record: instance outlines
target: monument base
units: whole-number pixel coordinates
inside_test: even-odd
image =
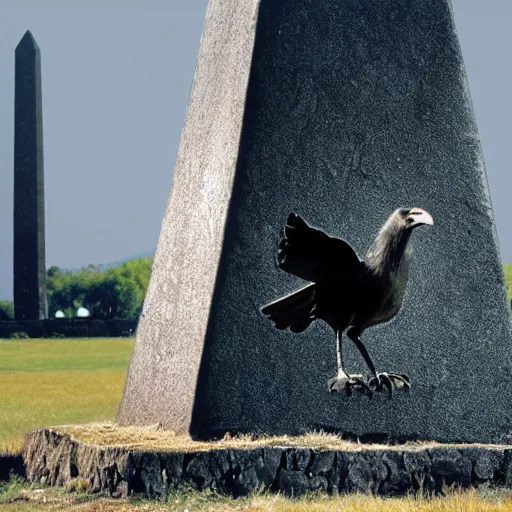
[[[123,429],[106,425],[66,427],[40,430],[27,434],[24,453],[27,477],[30,482],[44,482],[52,486],[69,486],[72,481],[80,480],[86,483],[88,492],[105,492],[117,497],[140,493],[149,498],[164,498],[182,485],[198,490],[210,489],[225,494],[246,495],[261,489],[297,496],[313,490],[333,494],[349,492],[387,496],[398,496],[419,491],[438,493],[446,486],[510,486],[512,482],[511,447],[504,446],[417,444],[392,446],[355,444],[329,435],[311,435],[298,438],[272,438],[261,440],[233,439],[207,444],[184,440],[181,449],[174,436],[156,429]],[[98,444],[89,444],[92,437]]]

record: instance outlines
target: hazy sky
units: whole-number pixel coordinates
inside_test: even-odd
[[[14,49],[26,30],[30,29],[42,51],[46,218],[46,266],[76,267],[114,261],[155,248],[167,200],[174,162],[193,76],[207,0],[43,0],[2,0],[0,8],[0,233],[0,298],[12,298],[12,225]],[[512,263],[512,231],[510,227],[512,180],[508,164],[510,121],[512,117],[511,79],[512,7],[510,0],[452,0],[481,137],[497,222],[503,260]]]

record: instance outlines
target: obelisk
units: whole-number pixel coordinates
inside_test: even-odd
[[[229,431],[262,434],[294,434],[323,429],[371,439],[433,439],[441,441],[498,442],[510,439],[512,388],[506,384],[511,371],[512,342],[508,307],[493,214],[480,142],[450,0],[210,0],[186,119],[159,242],[118,419],[121,424],[156,424],[200,438],[218,437]],[[336,350],[332,331],[318,320],[300,334],[277,330],[260,312],[260,307],[305,285],[304,281],[279,269],[276,259],[283,224],[291,211],[299,214],[314,226],[348,241],[361,257],[388,216],[398,207],[422,207],[434,216],[435,226],[416,235],[411,243],[414,252],[403,309],[394,322],[366,330],[362,338],[378,370],[409,374],[412,392],[371,398],[328,392],[327,382],[336,373]],[[347,371],[358,374],[366,369],[354,346],[347,345]]]
[[[31,32],[27,31],[15,49],[15,82],[14,202],[14,307],[16,320],[38,320],[47,318],[47,299],[45,249],[44,176],[41,65],[40,50]]]

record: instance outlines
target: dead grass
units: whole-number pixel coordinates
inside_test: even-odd
[[[11,499],[10,503],[2,502],[0,493],[0,509],[4,512],[42,512],[57,511],[106,512],[193,512],[233,512],[237,511],[262,512],[419,512],[479,512],[512,511],[512,493],[508,491],[493,491],[483,494],[473,490],[464,492],[460,491],[450,491],[446,497],[433,499],[409,497],[399,498],[383,498],[361,495],[347,495],[339,497],[331,497],[315,495],[299,499],[291,499],[278,495],[256,495],[245,498],[235,499],[216,495],[209,492],[202,493],[194,492],[179,492],[169,497],[166,503],[145,501],[100,499],[77,494],[64,494],[53,489],[31,489],[22,491]]]
[[[402,450],[406,448],[419,448],[441,446],[447,446],[434,442],[412,442],[397,445],[387,444],[365,444],[343,440],[339,436],[321,432],[311,433],[301,436],[284,436],[260,437],[256,438],[242,435],[233,437],[227,436],[221,440],[208,442],[196,441],[185,435],[177,435],[171,431],[161,429],[157,425],[148,427],[122,427],[112,423],[93,423],[82,425],[68,425],[52,427],[53,431],[69,435],[74,439],[82,443],[106,447],[120,447],[132,450],[147,450],[173,452],[191,452],[230,449],[246,449],[277,446],[282,447],[303,447],[321,449],[358,451],[367,450]],[[450,445],[455,447],[465,445]],[[484,446],[472,444],[472,446]]]
[[[361,450],[369,447],[373,449],[390,447],[383,445],[365,445],[343,440],[336,435],[324,433],[312,433],[302,436],[279,436],[255,438],[249,435],[226,436],[221,440],[209,442],[195,441],[184,435],[176,435],[174,432],[162,429],[157,426],[147,427],[122,427],[112,423],[95,423],[97,424],[57,426],[51,429],[57,432],[68,434],[74,439],[83,443],[101,446],[122,447],[134,450],[149,450],[175,452],[209,451],[213,449],[219,450],[228,449],[245,449],[274,446],[287,446],[347,450]]]
[[[273,446],[293,446],[318,447],[336,449],[356,449],[363,446],[352,442],[341,440],[338,436],[322,433],[314,433],[303,436],[283,436],[255,438],[243,435],[234,437],[226,436],[221,440],[209,442],[194,441],[185,435],[176,435],[174,432],[162,429],[157,426],[143,427],[122,427],[112,423],[97,423],[84,425],[72,425],[53,427],[54,431],[68,434],[73,438],[83,443],[101,446],[122,447],[134,450],[148,450],[178,452],[207,451],[214,449],[244,449]]]

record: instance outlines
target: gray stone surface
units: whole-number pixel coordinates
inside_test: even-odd
[[[511,370],[511,331],[493,215],[481,149],[461,53],[448,0],[336,0],[264,0],[258,1],[210,0],[195,79],[154,266],[118,418],[121,424],[154,424],[203,438],[229,431],[293,434],[321,428],[358,436],[496,442],[510,434],[512,390],[505,382]],[[419,206],[431,212],[436,226],[413,234],[414,256],[404,309],[393,323],[365,331],[363,339],[379,371],[406,372],[412,380],[411,394],[397,393],[392,400],[327,394],[326,382],[337,371],[333,333],[318,321],[301,335],[277,331],[259,312],[259,307],[303,285],[302,281],[277,269],[276,250],[284,220],[292,210],[330,234],[343,237],[362,255],[387,216],[398,206]],[[347,367],[354,374],[366,368],[353,346],[347,343]]]
[[[45,245],[44,198],[43,129],[42,112],[41,61],[40,50],[30,31],[27,31],[15,49],[15,120],[14,169],[14,279],[13,283],[15,320],[38,320],[48,318],[46,278]]]
[[[507,446],[433,445],[369,448],[339,451],[320,448],[314,449],[282,447],[242,449],[228,449],[183,453],[139,451],[128,448],[102,447],[84,444],[66,435],[45,429],[27,434],[23,455],[27,479],[32,482],[70,488],[75,480],[82,481],[90,492],[102,492],[117,496],[143,494],[150,498],[163,498],[180,486],[201,490],[207,489],[238,496],[261,490],[297,495],[312,491],[334,494],[350,492],[369,492],[385,496],[397,496],[415,492],[442,493],[445,486],[468,487],[491,487],[510,486],[511,463]],[[287,461],[307,451],[309,464],[303,468]]]

